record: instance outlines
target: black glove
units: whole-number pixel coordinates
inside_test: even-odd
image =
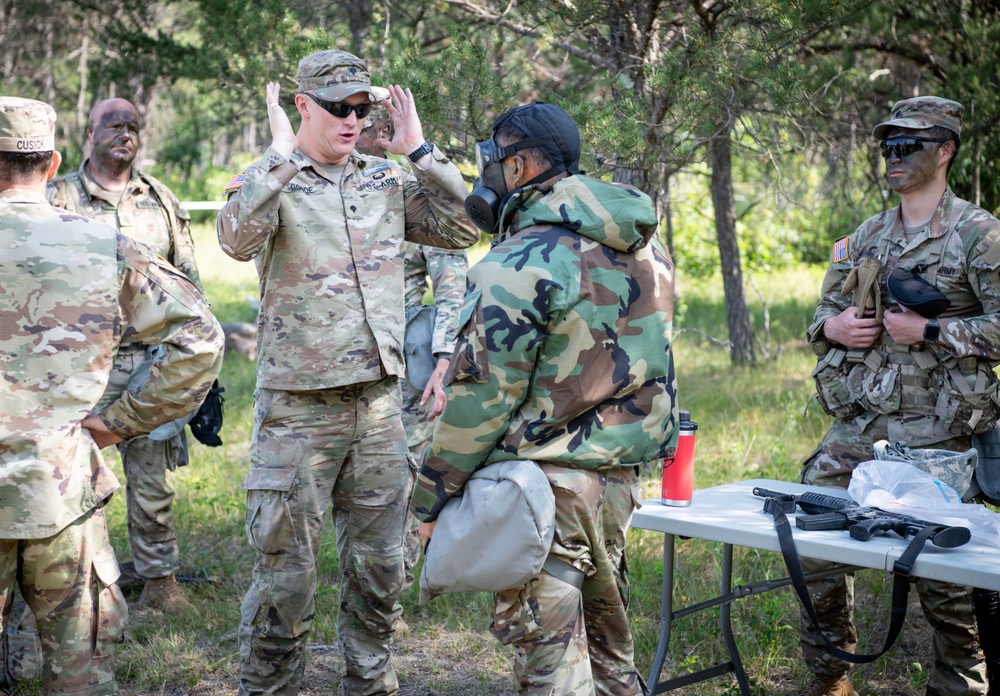
[[[218,384],[216,379],[212,387],[206,396],[202,404],[192,419],[188,424],[194,437],[201,443],[210,447],[216,447],[221,445],[222,441],[218,434],[223,424],[224,399],[220,394],[226,390]]]

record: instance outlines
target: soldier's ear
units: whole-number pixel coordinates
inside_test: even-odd
[[[525,175],[526,161],[521,155],[514,154],[507,159],[510,163],[510,174],[513,185],[511,188],[515,188],[520,185],[520,181],[528,179]]]
[[[295,98],[294,102],[299,112],[303,119],[307,119],[310,117],[308,111],[308,104],[310,100],[303,94],[295,94]]]
[[[56,174],[62,162],[62,158],[61,153],[57,150],[53,150],[52,158],[49,169],[47,173],[46,180],[52,179]]]
[[[946,163],[955,156],[957,148],[956,144],[952,139],[940,144],[939,151],[943,156],[943,163]]]

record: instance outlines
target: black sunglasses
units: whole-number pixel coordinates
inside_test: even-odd
[[[926,138],[907,136],[894,136],[880,143],[880,152],[883,158],[888,158],[891,153],[895,153],[897,157],[904,158],[913,153],[924,149],[923,143],[928,142],[942,143],[949,142],[949,139]]]
[[[369,102],[356,105],[352,105],[345,102],[327,101],[311,93],[306,92],[302,93],[310,98],[323,109],[337,118],[345,119],[353,110],[359,120],[367,117],[371,110],[373,105]]]

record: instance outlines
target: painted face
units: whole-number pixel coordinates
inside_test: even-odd
[[[922,148],[901,156],[898,151],[906,148],[891,148],[885,158],[887,180],[892,190],[900,194],[915,191],[932,181],[939,165],[940,149],[944,143],[930,142],[921,142]],[[908,129],[899,129],[891,134],[885,144],[892,144],[896,138],[903,138],[910,136],[921,138],[921,132]]]
[[[324,164],[339,164],[347,160],[354,148],[365,122],[365,118],[359,118],[354,110],[349,111],[345,118],[338,118],[327,111],[307,96],[305,100],[308,117],[299,135],[300,146],[307,155]],[[344,102],[351,105],[365,104],[369,101],[367,93],[362,92],[346,98]]]
[[[377,143],[379,138],[391,139],[392,135],[392,123],[390,119],[377,119],[373,125],[369,128],[364,129],[358,138],[356,146],[358,150],[366,154],[373,155],[382,156],[383,153]]]
[[[130,166],[136,155],[140,146],[139,116],[132,110],[125,108],[116,108],[101,113],[91,133],[91,157],[99,161],[104,168],[115,169]]]

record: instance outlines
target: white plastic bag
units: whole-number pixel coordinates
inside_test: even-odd
[[[1000,516],[982,505],[961,503],[961,498],[956,490],[906,462],[880,461],[868,461],[860,464],[853,473],[848,490],[852,498],[864,507],[873,507],[951,526],[963,526],[969,528],[974,538],[989,545],[1000,546]]]

